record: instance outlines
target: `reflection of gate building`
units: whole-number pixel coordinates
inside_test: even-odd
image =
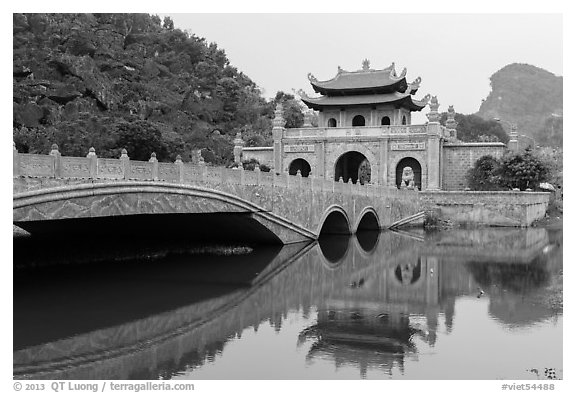
[[[465,173],[479,157],[488,154],[498,157],[504,153],[505,145],[501,143],[463,143],[457,139],[454,108],[448,108],[448,119],[445,127],[439,123],[438,100],[428,95],[419,100],[415,99],[421,81],[419,77],[409,84],[406,79],[406,68],[398,76],[393,65],[381,70],[371,69],[368,60],[364,60],[361,70],[349,72],[339,68],[335,77],[321,82],[309,73],[308,77],[312,87],[319,97],[311,98],[300,89],[299,93],[305,105],[318,112],[318,127],[312,127],[308,117],[303,128],[285,130],[281,107],[277,109],[273,130],[274,146],[267,151],[245,148],[243,154],[244,158],[256,158],[273,165],[275,172],[318,176],[338,181],[368,183],[401,187],[404,168],[410,168],[410,183],[418,189],[462,189],[466,186]],[[412,112],[421,110],[429,104],[428,123],[421,125],[412,125]]]

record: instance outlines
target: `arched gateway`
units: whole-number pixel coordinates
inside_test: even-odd
[[[339,181],[341,177],[346,184],[350,179],[355,185],[359,180],[362,185],[370,182],[371,178],[371,173],[370,164],[367,158],[363,154],[356,151],[350,151],[341,155],[336,162],[334,172],[335,176],[334,180]]]
[[[314,176],[354,183],[382,185],[399,188],[404,168],[413,176],[413,188],[418,190],[461,189],[465,188],[465,173],[477,158],[488,153],[495,157],[501,157],[506,145],[499,143],[464,143],[457,139],[455,113],[452,107],[448,108],[446,127],[440,124],[439,104],[437,98],[427,95],[420,99],[416,99],[421,83],[420,77],[408,82],[406,68],[397,73],[394,63],[383,69],[372,69],[368,60],[363,60],[361,70],[347,71],[340,68],[333,78],[321,81],[309,73],[308,78],[317,97],[309,97],[302,89],[298,92],[304,104],[310,109],[316,111],[318,127],[312,126],[311,117],[306,115],[304,127],[296,129],[286,129],[281,103],[276,109],[272,132],[274,141],[271,151],[275,172],[280,173],[288,168],[291,174],[298,158],[304,160],[314,169]],[[412,112],[422,111],[426,106],[430,107],[427,124],[412,125]]]

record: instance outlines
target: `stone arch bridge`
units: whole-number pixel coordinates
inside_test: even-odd
[[[87,157],[71,157],[61,156],[55,144],[49,154],[20,154],[14,147],[13,196],[13,223],[31,233],[76,233],[100,231],[111,234],[127,231],[126,224],[136,228],[149,228],[151,232],[165,231],[175,227],[189,235],[208,240],[220,236],[256,242],[291,243],[314,240],[322,234],[348,234],[365,229],[381,229],[420,211],[421,205],[418,192],[411,190],[399,190],[393,187],[336,182],[318,177],[283,174],[208,166],[202,162],[195,164],[185,163],[179,158],[173,163],[159,163],[153,155],[149,161],[130,160],[125,150],[119,159],[101,158],[91,149]]]

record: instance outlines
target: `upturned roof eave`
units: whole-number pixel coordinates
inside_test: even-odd
[[[386,91],[390,92],[395,91],[400,91],[396,88],[403,84],[407,84],[405,77],[399,79],[390,83],[375,84],[368,86],[341,87],[330,87],[335,84],[335,81],[317,82],[310,82],[314,91],[317,93],[324,95],[343,95],[366,92],[373,91]]]
[[[345,103],[331,102],[323,97],[319,97],[318,99],[310,98],[301,98],[308,108],[315,110],[319,110],[327,108],[356,107],[370,106],[382,104],[397,105],[404,107],[412,111],[420,111],[427,105],[419,101],[413,100],[410,95],[406,95],[406,96],[391,100],[375,100],[367,102],[351,103]]]

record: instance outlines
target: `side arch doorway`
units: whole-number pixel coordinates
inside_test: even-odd
[[[371,178],[371,167],[369,161],[363,154],[356,151],[350,151],[340,156],[336,162],[334,173],[334,180],[339,181],[341,177],[346,184],[350,180],[354,183],[360,182],[362,185],[370,182]]]
[[[303,177],[308,177],[311,171],[311,167],[309,163],[305,160],[301,158],[299,158],[292,161],[289,166],[289,175],[296,175],[299,169],[302,176]]]
[[[410,186],[409,180],[403,180],[403,175],[405,172],[405,168],[410,168],[412,172],[412,175],[408,175],[407,178],[413,177],[414,187],[421,191],[422,187],[422,169],[420,163],[415,159],[411,157],[406,157],[399,161],[396,167],[396,184],[397,188],[405,188]],[[411,171],[407,171],[408,174]]]

